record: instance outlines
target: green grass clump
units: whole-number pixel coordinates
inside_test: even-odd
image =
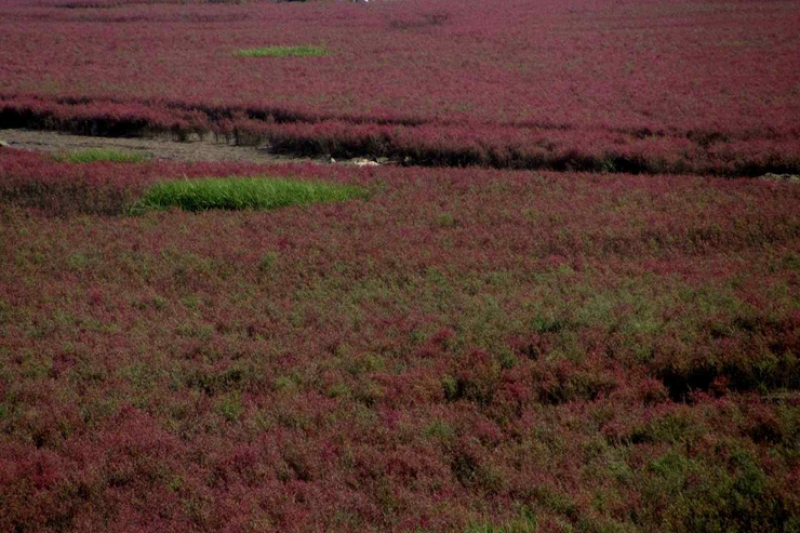
[[[327,51],[323,48],[315,46],[305,45],[300,46],[275,46],[246,49],[240,49],[234,54],[240,57],[317,57],[326,55]]]
[[[194,212],[212,209],[237,210],[248,209],[272,209],[286,206],[326,202],[338,202],[364,197],[364,191],[360,188],[348,185],[261,177],[226,177],[165,182],[155,185],[147,190],[141,201],[134,207],[134,211],[175,207]]]
[[[150,159],[149,155],[131,152],[123,152],[112,149],[99,149],[92,149],[80,150],[58,154],[55,157],[58,161],[72,163],[88,163],[102,161],[106,161],[122,163],[133,163],[146,161]]]

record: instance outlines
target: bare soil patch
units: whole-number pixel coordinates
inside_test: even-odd
[[[328,163],[329,159],[322,158],[294,157],[271,153],[267,147],[237,146],[215,141],[211,139],[197,139],[187,142],[174,141],[169,135],[151,138],[122,138],[83,136],[56,132],[13,129],[0,129],[0,140],[12,148],[58,153],[89,149],[112,149],[143,154],[160,159],[178,161],[219,161],[273,163],[307,162]]]

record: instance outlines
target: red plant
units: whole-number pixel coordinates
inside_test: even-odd
[[[635,531],[785,530],[800,513],[797,443],[800,434],[797,369],[800,292],[800,189],[790,184],[666,175],[657,177],[466,170],[165,163],[71,165],[30,153],[2,149],[0,156],[0,531],[452,531],[504,526],[552,531],[624,528]],[[155,212],[132,217],[120,209],[156,180],[231,174],[286,175],[359,184],[371,192],[369,200],[259,212]]]

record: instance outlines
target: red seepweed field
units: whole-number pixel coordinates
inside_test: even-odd
[[[678,0],[501,0],[379,0],[367,5],[341,1],[319,2],[112,0],[2,0],[0,31],[0,120],[10,125],[112,135],[171,132],[178,136],[211,132],[240,143],[269,143],[274,150],[311,155],[364,155],[432,165],[488,165],[498,167],[660,173],[667,172],[757,176],[769,172],[789,172],[800,167],[800,3],[795,0],[760,1]],[[315,46],[325,55],[317,57],[242,57],[242,52],[273,46]]]
[[[375,169],[166,163],[69,165],[31,153],[0,151],[0,356],[0,531],[791,531],[798,526],[800,266],[800,188],[793,184],[680,176],[590,175],[473,170]],[[363,187],[366,198],[278,210],[188,213],[175,209],[128,215],[127,210],[153,181],[235,175],[276,174]]]
[[[0,145],[0,533],[174,532],[401,533],[791,533],[800,531],[800,39],[800,1],[379,0],[363,3],[169,0],[0,0],[0,134],[19,128],[108,136],[195,139],[195,135],[295,156],[380,158],[382,165],[173,161],[110,148],[45,154]]]

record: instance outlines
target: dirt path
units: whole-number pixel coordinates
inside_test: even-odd
[[[117,138],[82,136],[45,131],[6,129],[0,129],[0,141],[4,141],[12,148],[58,153],[78,150],[102,148],[142,154],[166,160],[183,161],[227,161],[269,163],[306,162],[329,163],[329,160],[322,159],[302,158],[272,154],[265,148],[229,145],[208,140],[199,140],[192,142],[177,142],[166,136],[154,138]]]

